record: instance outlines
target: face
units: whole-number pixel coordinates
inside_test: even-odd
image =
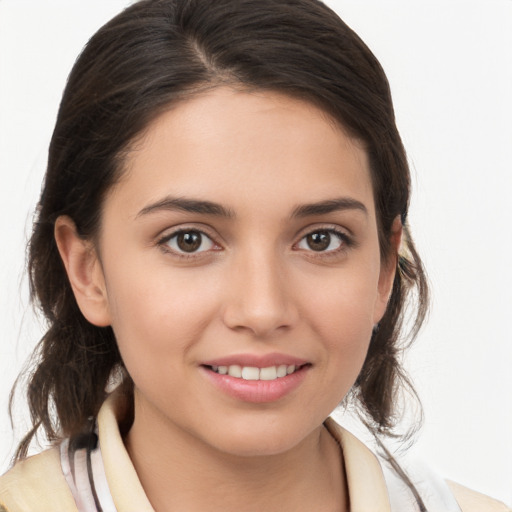
[[[237,91],[221,87],[178,105],[155,120],[127,158],[124,176],[106,198],[99,241],[98,286],[104,296],[104,321],[113,327],[126,368],[134,380],[136,391],[136,421],[144,421],[174,435],[188,437],[222,452],[245,455],[278,453],[292,448],[316,431],[353,385],[365,359],[372,329],[384,313],[394,272],[381,263],[375,210],[367,157],[362,146],[348,136],[320,110],[310,104],[275,93]]]

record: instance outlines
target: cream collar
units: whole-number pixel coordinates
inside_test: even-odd
[[[106,476],[112,497],[118,512],[131,512],[135,509],[139,512],[154,512],[138,478],[137,474],[124,445],[119,430],[118,423],[124,415],[125,405],[119,393],[112,393],[102,406],[98,415],[98,426],[99,442]],[[391,512],[385,480],[379,462],[373,453],[358,439],[340,426],[333,419],[328,418],[325,423],[326,428],[341,446],[347,479],[351,512]]]

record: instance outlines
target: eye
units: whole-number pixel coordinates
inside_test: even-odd
[[[208,251],[213,249],[217,246],[207,235],[197,230],[181,230],[163,239],[160,244],[167,247],[173,251],[179,253],[196,253]]]
[[[297,248],[304,250],[310,250],[316,252],[330,252],[339,250],[343,245],[348,243],[346,235],[345,235],[334,230],[326,230],[318,230],[308,234],[301,239],[297,245]]]

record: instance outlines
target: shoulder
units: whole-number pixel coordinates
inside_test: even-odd
[[[379,466],[378,475],[373,470],[373,475],[358,473],[358,481],[362,475],[365,479],[360,483],[365,489],[383,481],[386,495],[389,502],[389,511],[417,511],[426,510],[440,512],[512,512],[510,508],[498,501],[482,494],[446,480],[422,461],[410,454],[392,455],[381,441],[376,440],[367,430],[354,428],[351,424],[351,430],[356,430],[357,437],[330,418],[326,422],[326,427],[340,442],[342,446],[344,459],[347,471],[352,471],[360,465],[361,459],[366,460],[366,466],[370,465],[371,459],[368,454],[372,454]]]
[[[444,511],[479,512],[512,512],[509,508],[499,501],[450,481],[444,478],[422,461],[412,457],[401,459],[398,462],[422,499],[427,510]],[[390,489],[396,490],[400,486],[391,484]],[[387,482],[393,482],[392,478],[387,478]],[[382,462],[384,467],[386,462]]]
[[[62,510],[69,512],[77,511],[75,503],[67,484],[61,468],[59,448],[55,447],[19,462],[10,470],[0,477],[0,512],[26,512],[36,510],[43,512]]]
[[[457,501],[463,512],[479,512],[483,511],[490,512],[512,512],[512,509],[508,507],[503,503],[478,492],[474,491],[452,481],[446,481],[449,487],[453,493]]]
[[[490,497],[462,486],[462,485],[447,480],[422,461],[414,457],[404,456],[395,460],[408,478],[422,499],[427,510],[444,511],[479,512],[512,512],[506,505]],[[393,501],[392,490],[397,491],[397,495],[404,496],[404,488],[408,487],[395,471],[389,468],[387,460],[380,460],[389,485],[391,501]],[[401,480],[400,484],[396,483],[397,479]],[[394,472],[393,477],[389,475]]]

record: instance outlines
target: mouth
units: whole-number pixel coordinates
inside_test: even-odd
[[[293,394],[302,384],[307,377],[309,370],[313,365],[309,362],[290,357],[277,357],[271,356],[260,358],[248,356],[232,357],[206,362],[200,365],[203,374],[214,387],[230,397],[240,401],[257,404],[275,402]]]
[[[308,363],[298,365],[288,365],[284,364],[259,368],[254,366],[244,366],[235,364],[231,365],[205,365],[205,367],[211,371],[220,375],[227,375],[231,377],[248,381],[272,381],[286,377],[299,371],[310,364]]]

